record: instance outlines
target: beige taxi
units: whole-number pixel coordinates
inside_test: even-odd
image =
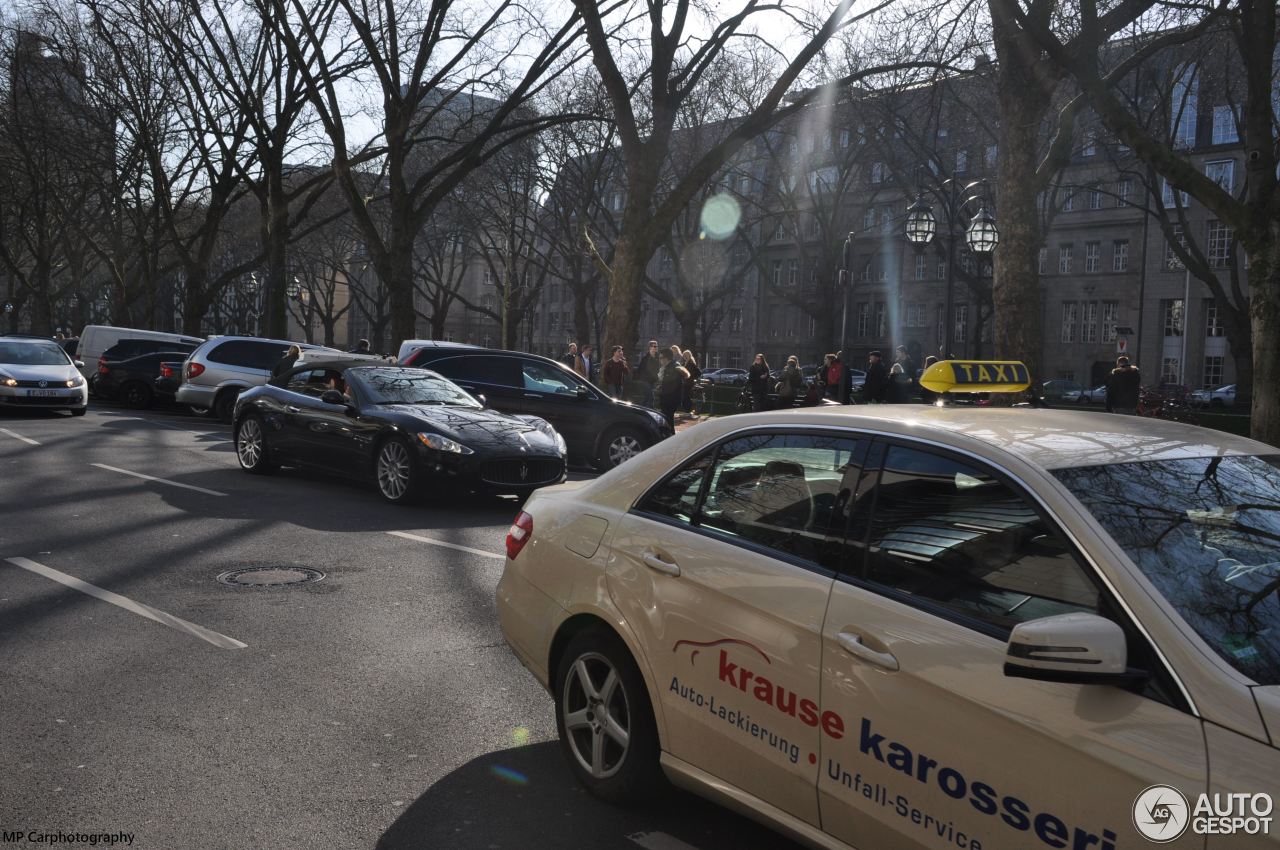
[[[1280,774],[1280,449],[1193,426],[1095,412],[888,405],[784,411],[708,420],[596,479],[537,491],[507,535],[508,561],[497,591],[501,626],[512,650],[553,696],[562,745],[579,780],[603,798],[622,801],[651,794],[666,778],[815,847],[1120,850],[1155,843],[1202,848],[1280,848],[1280,812],[1272,812]]]

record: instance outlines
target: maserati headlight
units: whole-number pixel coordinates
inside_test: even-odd
[[[422,432],[417,435],[420,441],[428,447],[437,451],[465,455],[473,454],[473,450],[449,438],[430,432]]]
[[[646,410],[646,412],[657,425],[664,428],[667,424],[667,420],[661,413],[650,410]]]
[[[556,445],[559,453],[563,455],[567,454],[567,445],[562,435],[557,432],[556,431],[555,436]]]

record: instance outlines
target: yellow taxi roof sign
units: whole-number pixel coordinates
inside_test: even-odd
[[[1016,361],[975,361],[947,360],[937,362],[928,368],[919,379],[919,384],[926,389],[939,393],[950,392],[1022,392],[1030,386],[1029,370],[1023,363]]]

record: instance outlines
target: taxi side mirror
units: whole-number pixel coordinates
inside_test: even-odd
[[[1005,657],[1004,674],[1009,677],[1075,684],[1127,684],[1147,678],[1145,672],[1127,667],[1127,646],[1123,629],[1112,621],[1091,613],[1076,612],[1047,617],[1020,623],[1011,632]]]

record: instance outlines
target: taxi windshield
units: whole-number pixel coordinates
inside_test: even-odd
[[[1280,684],[1280,455],[1180,459],[1054,470],[1054,475],[1072,491],[1169,602],[1225,661],[1262,685]]]
[[[452,382],[435,373],[420,369],[386,368],[359,368],[350,371],[367,390],[370,402],[374,404],[431,404],[480,408],[479,402]]]

